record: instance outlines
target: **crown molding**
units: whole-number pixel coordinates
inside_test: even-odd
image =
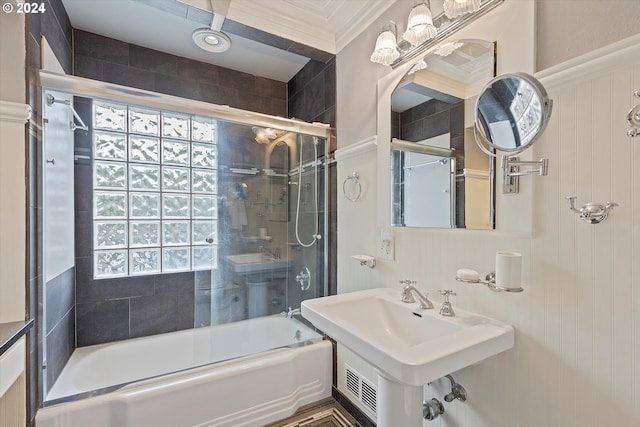
[[[339,52],[358,36],[366,29],[372,25],[381,15],[395,3],[395,1],[381,0],[371,0],[365,11],[355,16],[341,28],[336,31],[335,40],[336,52]]]
[[[301,19],[285,16],[272,8],[266,7],[258,2],[237,1],[233,1],[230,6],[228,18],[257,29],[288,39],[328,52],[332,54],[336,54],[336,48],[335,37],[332,31],[316,25],[301,25]]]
[[[561,87],[567,85],[572,85],[592,79],[613,69],[630,65],[636,64],[640,62],[640,33],[632,36],[551,67],[534,74],[545,86],[547,90]]]

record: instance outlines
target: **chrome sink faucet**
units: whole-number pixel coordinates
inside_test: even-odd
[[[425,295],[421,294],[413,285],[417,282],[409,280],[403,280],[399,282],[406,285],[402,288],[401,299],[402,303],[415,303],[417,298],[420,302],[420,309],[433,309],[434,307],[432,302],[428,298],[428,293]]]

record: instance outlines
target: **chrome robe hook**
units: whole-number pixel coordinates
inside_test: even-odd
[[[627,133],[628,136],[632,138],[640,135],[640,104],[633,107],[629,112],[627,116],[627,122],[630,128]],[[640,98],[640,90],[636,90],[634,93],[634,97]]]
[[[565,198],[567,199],[571,210],[579,214],[579,217],[586,222],[590,224],[597,224],[606,219],[610,211],[615,207],[619,206],[616,202],[608,202],[604,205],[597,203],[590,202],[584,205],[580,209],[576,209],[575,204],[576,196],[570,196]]]

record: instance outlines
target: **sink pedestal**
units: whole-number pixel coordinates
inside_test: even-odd
[[[388,378],[378,371],[377,390],[377,427],[422,427],[423,386],[414,386],[403,384]]]

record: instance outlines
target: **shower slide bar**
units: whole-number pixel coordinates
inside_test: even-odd
[[[60,100],[56,99],[53,95],[47,93],[46,99],[47,105],[51,106],[55,103],[66,105],[71,111],[75,119],[80,123],[79,125],[73,121],[70,124],[72,130],[74,131],[78,129],[88,131],[88,127],[87,126],[75,110],[72,105],[70,100]]]

